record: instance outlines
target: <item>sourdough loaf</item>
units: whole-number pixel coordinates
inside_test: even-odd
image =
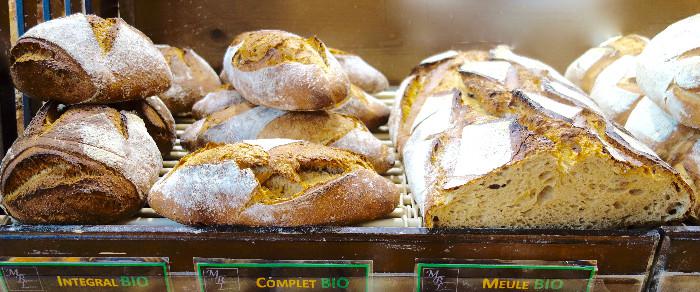
[[[245,98],[255,104],[283,110],[304,111],[320,110],[333,108],[347,97],[350,83],[347,76],[337,61],[322,42],[315,37],[306,39],[288,32],[273,30],[262,30],[242,34],[236,37],[225,53],[221,78],[232,85]]]
[[[222,88],[222,89],[208,93],[205,97],[195,103],[192,108],[192,116],[196,119],[202,119],[218,111],[220,111],[230,106],[244,103],[249,105],[249,107],[255,106],[242,98],[236,90],[228,88]]]
[[[637,70],[637,82],[647,96],[682,124],[696,128],[700,128],[700,33],[700,14],[698,14],[674,23],[658,34],[650,41],[639,56]]]
[[[171,113],[163,102],[156,96],[152,96],[142,100],[136,100],[112,104],[110,106],[120,110],[130,111],[142,119],[144,123],[148,133],[153,139],[162,155],[165,156],[170,153],[176,141],[176,130],[175,121]]]
[[[149,189],[158,177],[162,162],[157,146],[148,134],[142,120],[134,114],[104,106],[81,105],[61,108],[56,102],[48,102],[40,110],[22,136],[15,141],[2,161],[1,173],[2,205],[8,215],[23,223],[36,224],[97,224],[113,222],[133,215],[142,207]]]
[[[164,59],[148,37],[118,18],[103,19],[94,15],[73,14],[69,16],[56,19],[42,23],[31,28],[20,38],[10,52],[11,73],[15,86],[24,93],[42,100],[55,100],[65,104],[90,103],[109,103],[142,98],[162,93],[170,86],[171,74]]]
[[[325,111],[305,112],[288,112],[261,106],[256,106],[251,108],[249,104],[239,103],[197,121],[187,128],[181,137],[181,144],[190,150],[199,149],[209,143],[233,143],[247,140],[273,138],[282,138],[308,141],[347,150],[363,156],[370,161],[378,173],[384,173],[394,165],[394,157],[388,146],[372,135],[360,121],[352,117]]]
[[[465,88],[431,98],[433,106],[424,105],[418,118],[412,125],[413,134],[405,145],[403,155],[410,188],[421,208],[428,227],[478,227],[575,228],[579,229],[606,228],[659,224],[684,219],[694,200],[692,191],[679,174],[655,155],[653,151],[603,117],[598,109],[588,107],[584,96],[554,71],[511,53],[493,50],[490,57],[493,61],[465,63],[461,69]],[[510,65],[485,65],[493,62],[506,62]],[[513,91],[508,84],[518,84]],[[523,70],[530,71],[531,75],[523,74]]]
[[[372,93],[379,92],[388,88],[389,84],[388,80],[382,73],[362,59],[360,56],[337,49],[329,48],[329,50],[338,61],[340,65],[349,78],[350,82],[365,91]]]
[[[170,111],[175,114],[190,112],[194,103],[201,99],[208,93],[217,89],[221,86],[221,81],[216,73],[204,59],[191,49],[187,48],[183,49],[166,45],[158,45],[156,46],[163,55],[168,64],[172,74],[172,84],[168,90],[159,95]]]
[[[157,213],[181,223],[192,225],[296,226],[309,225],[346,225],[380,218],[391,212],[399,201],[398,187],[373,171],[368,163],[361,158],[347,151],[304,142],[280,139],[246,141],[241,143],[207,146],[183,157],[177,165],[157,182],[150,191],[148,202]]]

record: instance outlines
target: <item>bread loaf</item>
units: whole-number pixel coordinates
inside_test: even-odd
[[[109,103],[142,98],[162,93],[170,86],[171,74],[164,59],[148,37],[118,18],[103,19],[94,15],[73,14],[69,16],[56,19],[42,23],[31,28],[20,38],[10,52],[11,72],[14,84],[19,90],[32,97],[43,100],[55,100],[65,104],[91,103]]]
[[[172,115],[164,103],[156,96],[152,96],[142,100],[136,100],[112,104],[110,106],[120,110],[130,111],[142,119],[144,123],[148,133],[153,139],[162,155],[165,156],[170,153],[176,141],[176,134],[175,121]]]
[[[320,40],[314,37],[306,39],[287,32],[274,30],[262,30],[242,34],[236,38],[224,55],[222,79],[232,85],[245,98],[254,104],[282,110],[303,111],[321,110],[333,108],[347,97],[350,83],[339,63]]]
[[[370,165],[358,156],[346,151],[304,142],[278,139],[271,139],[205,147],[182,158],[179,163],[153,186],[149,195],[149,203],[157,213],[181,223],[191,225],[295,226],[310,225],[346,225],[380,218],[391,212],[400,200],[398,187],[372,170]]]
[[[413,126],[413,134],[405,145],[403,156],[410,188],[422,210],[427,227],[556,228],[596,229],[659,224],[684,219],[695,199],[691,189],[671,167],[654,155],[653,151],[607,120],[595,109],[587,108],[581,94],[567,82],[562,82],[559,74],[519,56],[494,50],[490,62],[508,62],[512,67],[500,65],[487,66],[481,62],[466,63],[461,67],[464,88],[445,95],[436,95],[430,100],[442,100],[442,106],[424,106]],[[528,69],[532,75],[510,74]],[[506,84],[518,84],[514,91]]]
[[[243,103],[249,105],[249,107],[255,106],[242,98],[236,90],[227,88],[208,93],[205,97],[194,104],[192,108],[192,116],[196,119],[202,119],[216,112],[224,109],[232,105]]]
[[[201,99],[208,93],[217,89],[221,86],[221,81],[216,73],[204,59],[191,49],[187,48],[183,49],[166,45],[158,45],[156,46],[163,55],[169,66],[173,76],[172,84],[168,90],[159,95],[170,111],[175,114],[190,112],[194,103]]]
[[[22,136],[15,141],[2,161],[1,173],[2,205],[8,215],[23,223],[34,224],[101,224],[121,220],[133,215],[141,208],[152,184],[156,181],[162,162],[157,146],[148,134],[142,121],[134,114],[104,106],[83,105],[67,107],[59,107],[56,102],[49,102],[42,107]]]
[[[698,14],[674,23],[654,37],[639,56],[637,71],[637,82],[648,97],[678,121],[684,125],[700,129],[700,33],[700,14]]]
[[[382,73],[362,59],[360,56],[337,49],[329,48],[329,50],[338,61],[340,65],[349,78],[350,82],[365,91],[371,93],[379,92],[388,88],[389,84],[388,80]]]
[[[187,128],[181,137],[181,144],[190,150],[199,149],[209,143],[233,143],[245,140],[277,138],[282,138],[307,141],[348,150],[363,156],[371,162],[377,172],[384,173],[394,165],[394,157],[388,146],[372,135],[360,121],[352,117],[324,111],[310,112],[287,112],[260,106],[251,108],[246,104],[241,103],[215,113],[204,119],[197,121]]]

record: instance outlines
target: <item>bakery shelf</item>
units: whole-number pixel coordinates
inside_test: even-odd
[[[700,285],[700,226],[666,226],[661,228],[662,243],[659,248],[655,264],[653,277],[651,278],[650,285],[651,289],[657,291],[696,291]]]

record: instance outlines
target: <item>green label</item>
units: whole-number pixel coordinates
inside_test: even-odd
[[[248,260],[210,259],[196,258],[195,263],[196,272],[201,291],[368,291],[370,286],[372,267],[372,261],[270,261]]]
[[[33,291],[138,291],[171,291],[168,276],[168,259],[158,258],[33,258],[29,257],[23,258],[0,258],[0,287],[6,292]]]
[[[509,291],[559,291],[563,292],[576,291],[590,292],[597,268],[595,261],[571,261],[555,262],[533,261],[507,261],[491,260],[489,261],[456,261],[440,262],[420,261],[416,265],[416,291],[452,291],[488,291],[492,292]]]

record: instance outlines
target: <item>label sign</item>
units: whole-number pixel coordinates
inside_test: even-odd
[[[195,258],[195,267],[201,291],[342,291],[369,291],[372,272],[372,261],[272,261],[250,260],[212,259]]]
[[[583,291],[587,292],[591,290],[597,268],[595,261],[566,261],[556,262],[534,261],[500,261],[496,260],[486,261],[425,261],[421,260],[416,265],[416,291],[429,291],[433,292],[444,291],[487,291],[491,292],[502,291]]]
[[[170,291],[170,284],[168,278],[168,264],[167,259],[161,258],[50,258],[15,257],[11,258],[0,258],[0,286],[4,291],[13,292],[36,291],[143,291]]]

